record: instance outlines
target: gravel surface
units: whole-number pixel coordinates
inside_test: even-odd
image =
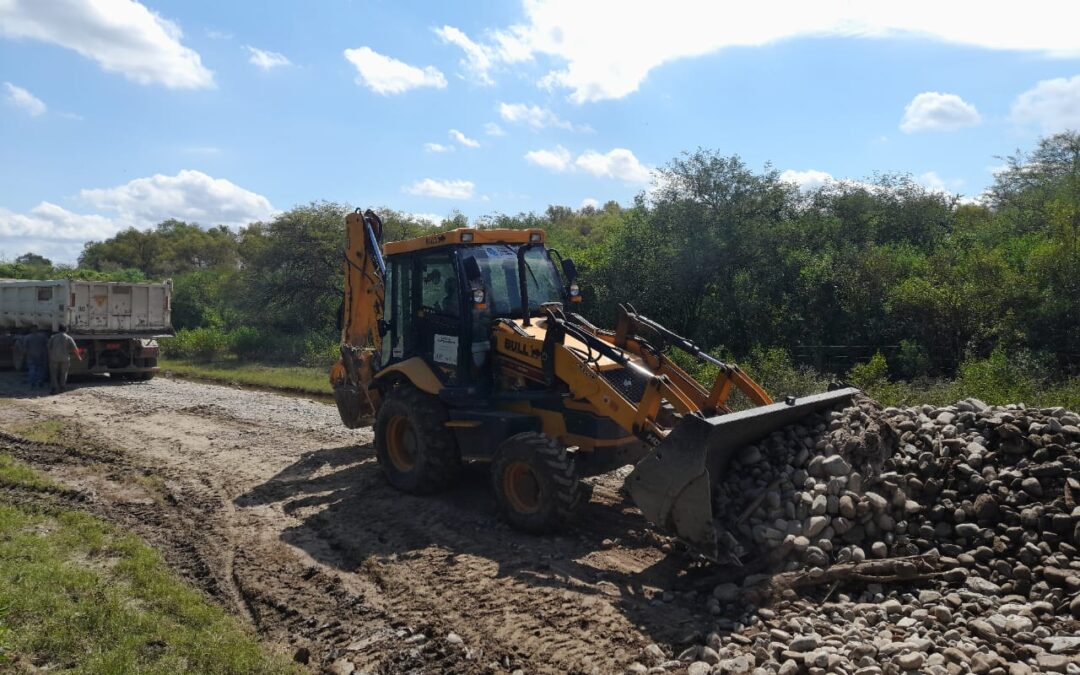
[[[715,489],[717,523],[729,556],[726,565],[703,565],[648,528],[618,494],[619,474],[599,478],[578,524],[559,537],[535,537],[513,532],[496,519],[483,465],[467,470],[459,487],[424,499],[399,494],[386,485],[372,457],[370,429],[345,430],[332,405],[255,391],[165,379],[139,384],[90,381],[59,397],[28,396],[13,380],[0,375],[0,394],[15,401],[0,408],[0,427],[14,428],[47,418],[65,421],[64,447],[11,443],[5,449],[78,489],[80,506],[136,529],[197,584],[251,620],[266,640],[283,646],[318,672],[607,672],[721,674],[907,673],[1020,675],[1031,672],[1080,673],[1080,416],[1067,410],[988,406],[972,398],[947,407],[884,408],[869,400],[804,420],[742,450]],[[165,495],[148,493],[146,476],[160,476]],[[123,453],[95,451],[102,443]]]

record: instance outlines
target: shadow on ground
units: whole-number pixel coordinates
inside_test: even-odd
[[[0,396],[17,399],[29,399],[47,397],[51,396],[48,382],[39,387],[31,387],[27,382],[25,373],[18,373],[11,370],[0,372]],[[124,380],[106,375],[83,374],[69,376],[65,393],[87,388],[98,388],[124,386],[139,386],[143,382]]]
[[[489,486],[487,463],[468,463],[457,487],[440,494],[421,497],[399,493],[387,484],[373,456],[371,445],[326,448],[310,453],[269,480],[237,498],[235,504],[241,507],[277,504],[287,513],[302,518],[301,524],[284,530],[280,538],[326,565],[348,573],[363,573],[373,561],[391,562],[435,557],[435,564],[424,572],[437,579],[446,570],[477,557],[497,565],[496,577],[511,587],[521,584],[533,589],[549,589],[541,596],[565,597],[568,591],[578,598],[592,597],[612,604],[633,624],[657,642],[684,643],[702,635],[713,622],[705,610],[705,594],[712,586],[701,582],[716,573],[679,553],[661,553],[637,510],[618,502],[609,488],[585,505],[577,522],[563,535],[535,536],[513,531],[499,520]],[[663,599],[657,589],[683,589]]]

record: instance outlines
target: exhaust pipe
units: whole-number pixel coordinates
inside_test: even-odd
[[[717,532],[713,523],[712,488],[714,480],[726,471],[734,451],[806,416],[841,404],[848,405],[859,389],[843,388],[838,390],[736,412],[706,418],[699,415],[687,415],[670,431],[663,441],[638,462],[626,480],[625,487],[647,520],[679,537],[714,561],[718,558]]]

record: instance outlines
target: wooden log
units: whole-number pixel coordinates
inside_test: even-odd
[[[893,583],[953,576],[953,570],[947,569],[937,554],[925,554],[920,555],[833,565],[827,568],[817,568],[780,574],[773,577],[768,582],[771,586],[781,588],[801,588],[810,586],[852,583]]]

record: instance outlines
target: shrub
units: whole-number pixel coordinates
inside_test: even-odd
[[[911,340],[901,340],[900,348],[893,365],[895,369],[895,375],[903,379],[912,379],[929,375],[932,365],[928,354],[919,344]]]
[[[775,400],[787,395],[802,396],[824,392],[828,389],[829,381],[824,375],[807,366],[798,366],[794,364],[788,352],[780,347],[764,348],[759,346],[754,348],[743,366],[744,370],[768,392]]]
[[[229,338],[224,332],[216,328],[198,328],[178,331],[175,337],[163,340],[161,344],[163,354],[168,357],[183,358],[206,362],[211,361],[224,355],[229,347]]]
[[[888,365],[886,359],[880,352],[876,352],[869,362],[853,365],[848,374],[848,379],[853,385],[864,390],[870,390],[881,385],[888,383]]]
[[[261,358],[265,350],[265,343],[261,331],[249,326],[243,326],[232,331],[228,336],[230,352],[241,359],[248,360]]]
[[[1025,351],[1018,351],[1009,356],[1000,345],[985,359],[974,359],[969,357],[960,364],[955,384],[959,398],[975,396],[991,404],[1002,404],[1035,401],[1038,392],[1044,388],[1046,368],[1044,364],[1030,353]]]
[[[309,337],[306,342],[304,354],[301,359],[302,364],[309,367],[328,368],[341,357],[340,344],[337,339],[329,340],[317,337]]]

